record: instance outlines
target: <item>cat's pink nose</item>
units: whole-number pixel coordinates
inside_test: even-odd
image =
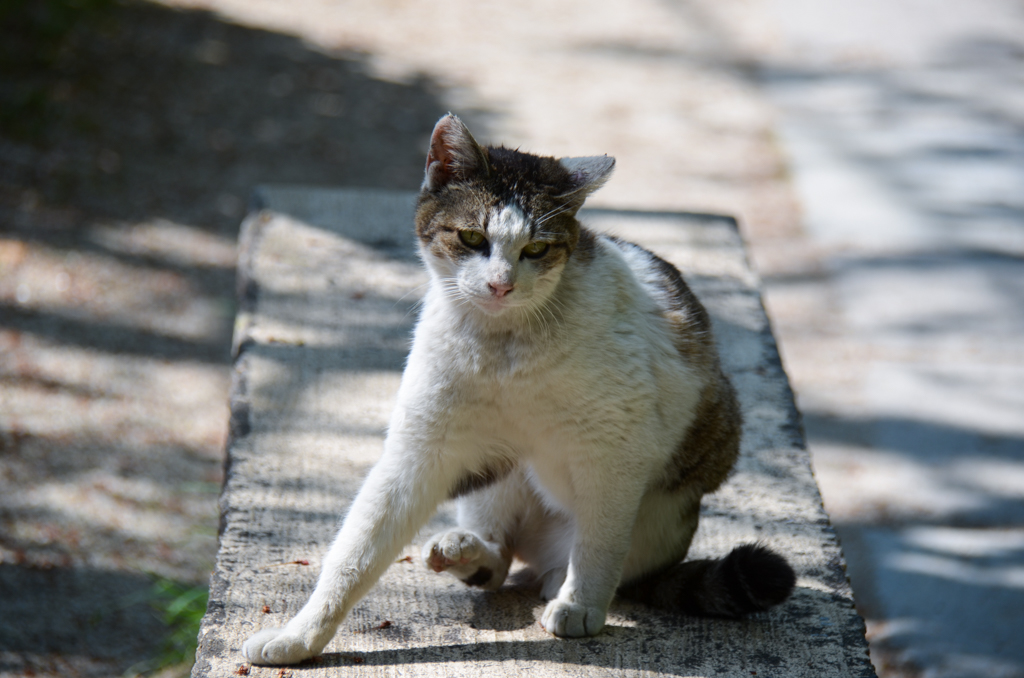
[[[496,283],[487,283],[494,295],[499,298],[503,297],[512,290],[514,286],[510,284]]]

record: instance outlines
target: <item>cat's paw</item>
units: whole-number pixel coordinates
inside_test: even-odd
[[[494,591],[501,586],[507,575],[510,561],[501,554],[499,546],[487,543],[470,531],[455,530],[436,535],[426,543],[422,551],[423,560],[428,567],[436,572],[447,571],[468,585]]]
[[[475,534],[465,531],[454,530],[449,532],[438,534],[431,538],[424,547],[422,553],[424,561],[429,568],[436,572],[442,572],[453,568],[462,569],[472,564],[479,559],[485,550],[483,543]]]
[[[580,637],[593,636],[600,632],[605,623],[606,613],[604,609],[572,603],[560,599],[556,599],[547,604],[541,619],[541,623],[548,632],[558,637]]]
[[[242,652],[247,661],[255,665],[285,665],[296,664],[319,653],[306,646],[298,636],[288,633],[286,629],[272,628],[258,632],[243,644]]]

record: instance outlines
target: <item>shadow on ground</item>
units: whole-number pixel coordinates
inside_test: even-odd
[[[440,88],[424,76],[404,83],[380,81],[367,68],[367,54],[321,50],[295,37],[234,25],[209,12],[176,10],[147,2],[7,3],[0,41],[0,272],[0,595],[6,615],[0,638],[0,673],[11,674],[112,676],[159,652],[166,632],[148,605],[135,602],[157,575],[203,585],[215,552],[216,498],[225,433],[230,341],[234,316],[234,240],[249,194],[260,183],[294,183],[415,189],[420,181],[426,144],[433,123],[447,110]],[[72,12],[29,20],[17,13],[92,7],[86,16]]]
[[[821,209],[812,204],[804,217],[810,230],[826,241],[893,243],[905,238],[907,242],[940,243],[955,247],[1009,253],[1019,257],[1024,248],[1024,111],[1015,97],[1006,94],[1021,88],[1024,59],[1024,43],[983,36],[944,44],[933,64],[915,69],[873,68],[824,69],[802,64],[771,65],[759,68],[759,77],[806,137],[842,161],[843,192],[833,195],[836,167],[816,155],[805,160],[817,164],[813,181],[818,195],[802,197],[805,201],[841,201],[848,206],[846,217],[832,214],[829,227],[816,225]],[[855,171],[861,183],[852,184],[847,176]]]
[[[71,31],[45,71],[28,58],[6,63],[5,107],[43,98],[27,112],[41,117],[41,124],[27,130],[8,123],[5,135],[4,190],[35,191],[20,202],[44,206],[66,206],[83,213],[138,220],[160,216],[233,234],[252,186],[266,182],[416,188],[420,184],[426,140],[434,121],[447,110],[440,100],[440,90],[426,77],[404,84],[380,81],[369,75],[364,54],[319,51],[297,38],[230,24],[207,12],[175,10],[143,2],[127,2],[102,15],[80,30]]]
[[[1024,601],[1020,586],[1024,533],[1019,527],[1020,507],[1024,491],[1024,437],[986,432],[955,424],[894,416],[852,418],[811,412],[804,417],[810,443],[816,450],[816,462],[835,466],[829,473],[843,473],[850,493],[858,496],[858,508],[840,507],[843,517],[834,522],[845,551],[860,613],[869,621],[874,658],[886,669],[916,671],[922,666],[937,667],[947,675],[1021,675],[1024,671],[1024,649],[1016,636]]]

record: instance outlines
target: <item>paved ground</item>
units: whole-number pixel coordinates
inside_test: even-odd
[[[1020,675],[1024,661],[1011,633],[1021,625],[1024,363],[1019,342],[1024,316],[1022,26],[1019,2],[908,0],[842,3],[825,0],[643,0],[413,3],[244,0],[169,0],[122,4],[49,50],[10,30],[3,38],[0,137],[0,587],[5,613],[0,620],[0,675],[115,675],[160,650],[160,626],[139,598],[155,575],[187,583],[203,583],[214,551],[215,500],[224,430],[235,230],[250,186],[264,181],[416,188],[429,128],[449,108],[465,116],[480,137],[556,154],[609,153],[618,157],[617,174],[595,203],[614,206],[728,212],[739,216],[768,288],[768,303],[803,407],[829,511],[840,527],[882,675]]]
[[[770,302],[788,367],[798,392],[826,503],[844,541],[861,610],[868,619],[874,659],[885,673],[936,676],[1024,676],[1024,595],[1024,227],[1024,5],[996,0],[971,3],[771,0],[761,4],[777,40],[733,33],[755,62],[767,95],[780,107],[779,132],[803,211],[805,264],[767,276]]]

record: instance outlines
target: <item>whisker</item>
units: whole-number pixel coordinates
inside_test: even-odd
[[[552,325],[557,324],[558,320],[557,316],[553,307],[556,300],[549,298],[540,309],[549,316],[551,320],[550,321]]]
[[[424,296],[420,296],[411,303],[400,321],[404,322],[408,316],[425,303]],[[424,288],[430,285],[429,281],[414,288],[395,301],[392,308],[396,307],[405,300],[409,296],[418,292]]]
[[[527,329],[530,334],[534,334],[535,330],[533,325],[532,310],[528,305],[521,310],[523,311],[519,314],[525,318]]]
[[[569,310],[567,304],[564,300],[552,295],[549,299],[550,304],[549,307],[553,317],[557,314],[559,316],[563,319],[569,314]],[[553,322],[559,322],[556,318]]]
[[[422,289],[429,286],[432,282],[428,280],[428,281],[422,284],[417,286],[409,291],[405,294],[400,297],[395,303],[395,305],[405,300],[409,296],[418,292]]]
[[[445,299],[457,306],[466,306],[471,304],[459,287],[457,281],[453,280],[441,280],[441,290]]]
[[[536,220],[535,225],[539,227],[540,226],[547,221],[573,208],[571,204],[565,204],[550,211]]]
[[[413,304],[403,315],[400,322],[404,322],[408,317],[411,314],[415,311],[420,304],[420,302],[416,303],[418,304]]]
[[[537,320],[538,324],[541,328],[543,330],[547,329],[547,324],[545,319],[543,315],[544,310],[544,306],[536,306],[531,309],[532,313]]]

